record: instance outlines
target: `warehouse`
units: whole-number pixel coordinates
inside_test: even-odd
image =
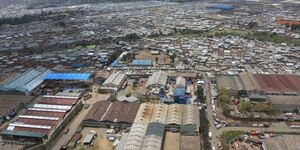
[[[158,72],[156,72],[152,74],[153,75],[149,77],[147,82],[146,84],[147,90],[148,88],[150,93],[159,94],[161,90],[164,90],[166,86],[168,77],[168,74],[166,72],[160,71]]]
[[[23,73],[15,76],[15,77],[5,82],[0,85],[0,93],[9,94],[7,93],[23,94],[27,95],[34,94],[34,92],[43,82],[46,75],[52,72],[51,70],[42,68],[44,69],[29,69]]]
[[[154,109],[154,104],[148,103],[142,103],[140,106],[140,107],[135,118],[134,122],[138,122],[149,123],[150,120],[152,116],[152,113]]]
[[[225,89],[227,89],[230,95],[236,95],[245,93],[244,88],[241,81],[240,82],[240,78],[238,76],[226,75],[221,75],[223,76],[218,76],[217,79],[217,84],[218,90],[220,90],[224,88]]]
[[[288,135],[290,136],[285,135],[287,136],[277,137],[269,138],[264,140],[262,146],[263,150],[296,150],[300,149],[300,136],[294,135]]]
[[[295,112],[295,110],[300,110],[300,96],[279,96],[275,95],[277,96],[268,96],[270,100],[271,105],[278,109],[279,110],[283,112]]]
[[[168,106],[170,107],[169,108],[167,116],[166,125],[166,130],[169,131],[174,132],[178,132],[180,131],[180,127],[182,124],[182,111],[183,113],[182,106],[184,105],[176,104],[172,104]]]
[[[245,89],[248,93],[249,95],[253,94],[254,95],[286,95],[295,96],[300,95],[300,76],[296,75],[291,75],[271,74],[255,74],[247,73],[243,72],[245,73],[240,73],[239,76]]]
[[[131,64],[134,66],[152,66],[152,60],[133,60]]]
[[[124,129],[131,126],[136,116],[140,106],[140,104],[134,103],[120,102],[116,102],[112,103],[108,101],[99,101],[101,102],[96,102],[92,107],[87,115],[83,121],[84,126],[91,127],[100,127],[109,128],[112,126],[117,126]]]
[[[157,103],[159,104],[155,104],[154,108],[150,122],[158,122],[164,124],[166,123],[166,121],[168,110],[168,105],[163,103]]]
[[[186,87],[186,79],[182,77],[177,77],[176,80],[176,88],[180,88],[185,89]]]
[[[92,75],[93,74],[87,73],[50,73],[45,77],[46,83],[45,89],[46,88],[51,89],[59,87],[62,88],[68,88],[72,89],[77,88],[85,88],[89,87],[92,83],[92,80],[90,79]]]
[[[0,95],[0,125],[5,121],[8,119],[10,119],[15,116],[20,109],[23,108],[33,100],[34,98],[33,96],[9,95]]]
[[[180,104],[188,104],[189,102],[189,100],[188,96],[185,95],[186,91],[185,89],[181,88],[178,88],[174,89],[174,102]]]
[[[160,150],[162,146],[165,128],[165,125],[161,123],[157,122],[151,122],[153,123],[149,123],[148,126],[146,133],[146,134],[143,141],[142,150],[152,150],[157,149],[155,150]]]
[[[101,87],[100,88],[109,92],[117,92],[122,86],[126,79],[126,75],[120,72],[116,72],[116,73],[111,74],[105,81]]]
[[[140,149],[142,145],[143,140],[147,130],[148,124],[149,123],[138,122],[134,122],[132,126],[125,143],[124,146],[123,150],[140,150]]]
[[[76,110],[71,108],[77,104],[78,99],[70,97],[58,96],[42,96],[36,99],[36,103],[29,107],[23,115],[19,115],[14,122],[8,124],[8,127],[4,131],[0,133],[3,139],[8,140],[25,140],[22,138],[26,137],[25,141],[33,141],[39,143],[43,143],[46,138],[51,137],[55,137],[59,131],[55,132],[58,128],[61,129],[63,128],[62,122],[68,122],[65,117],[68,112],[73,115]],[[69,114],[69,119],[72,118]],[[28,134],[25,137],[24,134]]]

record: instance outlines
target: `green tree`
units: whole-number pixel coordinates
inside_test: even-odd
[[[249,102],[245,102],[241,104],[239,111],[243,113],[249,112],[248,113],[252,111],[253,105]]]

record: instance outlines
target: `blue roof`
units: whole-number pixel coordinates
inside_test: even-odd
[[[132,65],[148,65],[148,66],[152,65],[152,60],[133,60],[132,63]]]
[[[211,9],[217,9],[230,10],[234,10],[235,8],[236,7],[225,5],[215,5],[208,7]]]
[[[185,89],[183,88],[176,88],[174,91],[174,96],[184,96],[185,94]]]
[[[45,79],[52,80],[87,80],[89,79],[91,74],[89,73],[49,73],[45,78]]]
[[[44,80],[44,77],[48,74],[52,72],[51,70],[47,69],[42,70],[28,69],[27,71],[17,76],[11,80],[2,85],[0,88],[1,91],[12,91],[14,90],[22,92],[26,94],[28,94],[34,89],[40,85]]]

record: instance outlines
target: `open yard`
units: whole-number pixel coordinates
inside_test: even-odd
[[[153,55],[152,56],[151,51],[147,50],[142,50],[144,51],[140,51],[135,57],[135,59],[148,60],[152,60],[152,62],[154,65],[159,64],[170,64],[171,60],[168,55],[161,53],[158,55]],[[156,56],[158,59],[157,64],[156,61]]]

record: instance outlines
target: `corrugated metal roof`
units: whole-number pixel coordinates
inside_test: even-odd
[[[140,149],[142,145],[143,139],[146,133],[148,123],[133,123],[130,133],[129,133],[126,141],[124,146],[124,150],[140,150]]]
[[[88,80],[90,78],[91,74],[89,73],[49,73],[45,78],[45,79],[50,80]]]
[[[176,80],[176,88],[185,88],[186,84],[186,79],[182,77],[177,77]]]
[[[110,85],[117,86],[121,86],[122,82],[122,80],[123,82],[125,77],[126,79],[126,75],[120,72],[116,72],[118,73],[114,73],[109,76],[105,81],[103,84],[105,86],[112,86]]]
[[[159,122],[165,124],[167,116],[168,110],[168,105],[163,103],[158,103],[160,104],[155,104],[153,114],[152,112],[152,116],[150,122]]]
[[[182,123],[182,106],[184,105],[176,104],[172,104],[170,105],[169,106],[169,107],[167,119],[166,124],[174,124],[181,125]]]
[[[146,135],[156,135],[162,137],[164,136],[165,125],[161,123],[157,122],[151,122],[153,123],[149,123],[148,126],[146,133]]]
[[[10,135],[19,136],[28,137],[32,137],[41,138],[46,137],[46,134],[45,133],[37,132],[33,132],[21,131],[9,130],[5,130],[0,133],[2,135]]]
[[[158,72],[156,72],[151,75],[153,76],[150,76],[147,82],[146,87],[156,84],[162,85],[165,86],[167,82],[168,74],[166,72],[160,71]]]
[[[143,65],[148,66],[152,65],[152,60],[133,60],[132,63],[132,65]]]
[[[37,87],[38,86],[44,81],[44,77],[48,74],[52,72],[52,71],[48,69],[44,69],[41,71],[33,69],[28,69],[27,71],[17,76],[11,80],[4,84],[0,87],[0,90],[5,91],[9,91],[14,90],[22,92],[26,94],[27,94]]]
[[[134,122],[141,122],[148,123],[150,121],[154,107],[154,105],[150,103],[142,103],[140,106],[140,107],[138,111],[135,119]]]
[[[143,150],[160,150],[162,146],[162,143],[163,137],[155,135],[146,135],[144,138],[143,144],[141,148]]]

